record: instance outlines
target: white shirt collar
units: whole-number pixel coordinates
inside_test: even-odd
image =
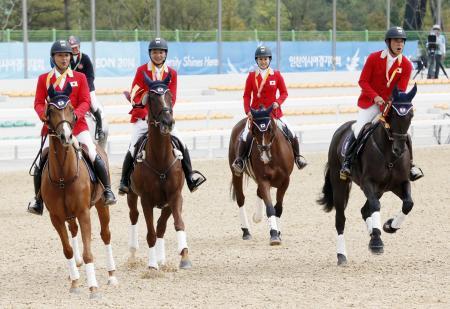
[[[273,75],[274,73],[273,69],[270,67],[266,68],[268,69],[263,70],[258,67],[257,71],[257,75],[260,74],[263,78],[267,73],[268,71],[270,75]]]

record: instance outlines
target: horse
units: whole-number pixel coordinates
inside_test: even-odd
[[[69,83],[63,92],[56,92],[51,84],[48,90],[48,95],[50,99],[45,110],[46,121],[49,131],[49,144],[48,159],[42,171],[41,195],[49,213],[51,221],[61,240],[64,254],[68,262],[71,284],[70,293],[79,293],[79,273],[78,269],[84,262],[86,270],[87,281],[90,292],[90,298],[100,298],[93,260],[93,255],[91,251],[91,232],[90,209],[95,204],[99,218],[101,229],[100,235],[105,245],[108,276],[108,284],[117,285],[118,281],[115,275],[115,264],[112,253],[111,240],[111,235],[109,227],[110,217],[109,208],[105,206],[102,197],[103,190],[99,182],[93,182],[90,178],[87,160],[83,159],[81,148],[76,139],[71,133],[76,120],[74,109],[70,102],[69,96],[72,90]],[[80,226],[83,245],[83,258],[81,259],[77,239],[78,227],[76,219]],[[106,155],[101,148],[97,146],[97,151],[104,158],[107,165]],[[65,224],[67,220],[72,238],[70,242]]]
[[[182,191],[184,183],[184,176],[181,164],[180,152],[173,147],[171,134],[174,124],[172,105],[172,95],[168,87],[171,77],[170,73],[163,81],[152,81],[144,72],[144,80],[149,89],[143,100],[143,105],[148,107],[149,111],[147,120],[148,124],[147,140],[140,159],[136,156],[135,166],[130,178],[131,182],[130,191],[127,195],[127,199],[131,224],[130,229],[129,249],[131,259],[135,258],[136,251],[139,247],[137,231],[137,224],[139,213],[137,206],[137,200],[139,196],[147,225],[148,263],[149,269],[156,269],[165,264],[165,250],[164,237],[168,218],[173,215],[178,244],[178,253],[181,257],[179,267],[184,270],[193,267],[189,257],[185,227],[182,217],[182,206],[183,202]],[[153,213],[155,207],[160,208],[161,212],[155,231]]]
[[[290,144],[276,124],[274,119],[272,119],[271,114],[273,106],[266,109],[251,110],[253,120],[250,129],[253,139],[249,157],[245,166],[244,174],[238,175],[233,172],[232,164],[236,157],[236,150],[238,146],[240,135],[246,124],[247,120],[246,118],[239,121],[232,129],[229,147],[229,166],[232,173],[232,178],[230,190],[232,195],[232,199],[238,203],[241,226],[243,240],[247,240],[251,239],[248,221],[244,206],[245,198],[243,191],[243,181],[244,175],[250,176],[257,183],[257,199],[256,210],[253,216],[253,221],[258,224],[262,219],[262,213],[264,205],[268,219],[270,231],[270,245],[281,245],[280,219],[283,209],[283,202],[284,196],[289,186],[290,178],[293,168],[294,160],[292,148]],[[276,197],[276,204],[273,206],[270,190],[273,187],[277,188]]]
[[[403,203],[401,211],[394,217],[386,221],[383,226],[384,231],[391,234],[396,232],[414,205],[411,195],[411,186],[409,176],[412,155],[406,144],[409,137],[407,133],[414,115],[412,101],[417,91],[416,84],[408,93],[400,92],[395,88],[378,122],[366,126],[359,136],[357,142],[366,140],[365,144],[360,142],[351,170],[352,179],[340,180],[340,170],[345,151],[343,147],[351,133],[353,121],[347,122],[337,129],[332,138],[328,154],[328,161],[325,168],[325,179],[321,196],[317,202],[324,207],[324,211],[329,212],[335,207],[335,225],[337,233],[337,265],[346,265],[347,261],[344,235],[345,221],[345,209],[348,202],[352,181],[360,187],[367,199],[361,210],[362,218],[366,223],[370,239],[368,247],[373,254],[382,254],[384,250],[384,245],[381,238],[380,199],[385,192],[391,191],[401,199]]]

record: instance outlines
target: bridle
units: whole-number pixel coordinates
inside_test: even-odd
[[[270,140],[268,144],[261,144],[256,137],[254,138],[256,145],[261,157],[262,157],[264,152],[267,154],[269,161],[272,159],[271,151],[271,147],[273,143],[275,136],[275,131],[270,129],[272,125],[272,121],[271,117],[266,117],[262,118],[258,118],[258,120],[269,120],[267,125],[263,124],[267,128],[263,131],[260,129],[261,125],[259,125],[253,121],[250,128],[253,132],[253,129],[256,125],[256,129],[261,133],[262,133],[262,139],[264,143],[264,136],[269,129],[270,131]]]

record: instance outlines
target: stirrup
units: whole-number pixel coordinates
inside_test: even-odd
[[[129,186],[125,186],[127,185],[121,183],[119,186],[118,190],[118,194],[121,196],[125,195],[129,193]]]
[[[245,164],[244,160],[239,158],[236,158],[232,165],[232,167],[236,175],[239,176],[244,172]],[[243,164],[240,164],[241,163]]]
[[[27,208],[27,212],[29,212],[29,213],[42,216],[43,214],[43,201],[38,201],[38,200],[35,196],[29,203]]]
[[[410,181],[415,181],[423,177],[424,177],[424,175],[422,169],[416,166],[412,166],[410,170]]]
[[[117,203],[117,201],[111,189],[106,189],[106,187],[103,193],[103,196],[105,204],[105,206],[113,205]],[[109,195],[109,198],[107,198],[107,195]]]
[[[206,183],[206,177],[198,171],[194,170],[189,177],[191,181],[189,182],[188,183],[188,187],[191,193],[195,192],[205,181]]]
[[[342,167],[340,171],[340,179],[345,181],[346,180],[351,176],[351,172],[349,168],[346,167]]]
[[[297,155],[299,156],[296,156],[294,160],[296,165],[298,166],[296,167],[300,170],[307,166],[308,163],[307,163],[305,158],[301,155]]]

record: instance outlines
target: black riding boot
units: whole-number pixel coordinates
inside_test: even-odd
[[[203,175],[199,172],[195,170],[192,170],[192,167],[189,153],[187,147],[183,147],[180,142],[180,149],[182,152],[183,158],[181,164],[182,162],[182,167],[184,172],[186,181],[190,192],[192,192],[196,191],[198,187],[206,181],[206,179],[204,175]]]
[[[133,168],[133,160],[134,160],[130,152],[128,151],[124,159],[122,169],[122,174],[119,187],[118,190],[119,195],[124,195],[129,193],[130,180],[130,176]]]
[[[96,122],[95,138],[98,140],[101,140],[105,138],[105,134],[103,130],[102,119],[100,109],[96,109],[98,110],[94,112],[92,112],[92,114],[95,118]]]
[[[43,202],[42,198],[40,194],[41,180],[42,170],[38,167],[36,166],[34,170],[33,181],[34,179],[34,184],[35,196],[34,200],[29,203],[28,206],[27,211],[30,213],[38,215],[42,215],[43,213]]]
[[[250,150],[250,146],[252,141],[252,137],[251,134],[248,134],[245,142],[241,137],[239,141],[237,149],[237,156],[232,165],[232,167],[234,170],[235,174],[239,176],[243,173],[245,164],[244,160],[246,159]]]
[[[103,198],[104,196],[105,205],[112,205],[116,203],[116,199],[111,189],[110,179],[109,175],[107,171],[106,165],[102,158],[98,155],[96,155],[94,162],[94,168],[97,176],[103,185],[104,187]]]
[[[423,177],[424,177],[423,171],[419,167],[415,166],[413,162],[412,143],[411,138],[408,133],[408,137],[406,143],[410,153],[411,159],[410,179],[410,181],[415,181]]]
[[[345,180],[347,180],[347,177],[351,176],[351,167],[355,148],[356,144],[356,139],[354,133],[352,133],[348,142],[347,150],[346,151],[344,161],[342,165],[342,167],[340,171],[340,179]]]
[[[298,138],[294,136],[293,136],[289,138],[289,139],[292,145],[293,149],[295,164],[297,165],[298,169],[303,169],[307,164],[306,160],[305,159],[301,154],[300,156],[300,148]]]

